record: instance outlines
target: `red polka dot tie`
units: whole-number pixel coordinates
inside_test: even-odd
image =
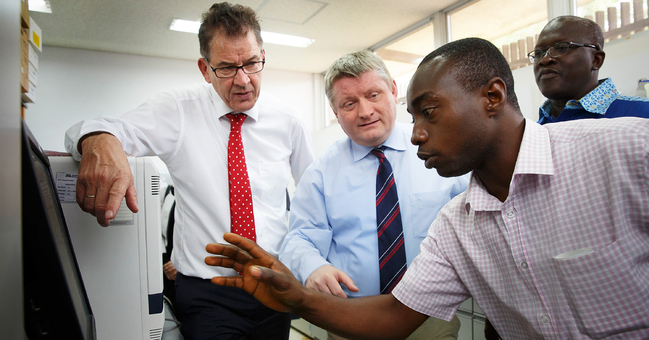
[[[256,241],[256,236],[251,192],[241,134],[241,127],[247,116],[244,114],[226,114],[231,123],[231,128],[228,145],[228,170],[230,207],[231,219],[231,232]]]

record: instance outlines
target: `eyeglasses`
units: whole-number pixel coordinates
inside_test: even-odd
[[[599,51],[599,48],[595,45],[575,43],[573,42],[560,42],[553,45],[546,49],[537,49],[530,52],[527,55],[529,59],[530,63],[540,62],[544,58],[547,53],[550,57],[555,58],[565,54],[569,52],[572,47],[586,47],[593,48]]]
[[[264,68],[265,62],[265,58],[260,61],[250,62],[241,66],[230,66],[218,68],[213,68],[210,64],[208,59],[204,58],[207,62],[208,65],[214,73],[217,78],[230,78],[235,76],[240,68],[245,74],[252,74],[261,72]]]

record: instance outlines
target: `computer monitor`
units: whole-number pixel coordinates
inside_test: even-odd
[[[22,135],[22,190],[23,248],[24,302],[25,331],[29,339],[80,339],[87,340],[96,339],[95,321],[77,262],[51,173],[50,165],[47,157],[23,120]]]

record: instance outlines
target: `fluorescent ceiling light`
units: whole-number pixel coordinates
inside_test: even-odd
[[[316,40],[302,37],[283,34],[262,31],[261,34],[265,43],[266,43],[297,47],[307,47]],[[191,21],[179,19],[174,19],[170,27],[170,30],[197,34],[200,27],[200,22],[196,21]]]
[[[29,11],[32,11],[46,13],[52,13],[50,1],[48,0],[32,0],[28,1]]]
[[[199,30],[200,26],[200,22],[196,21],[192,21],[179,19],[174,19],[170,27],[170,30],[178,31],[182,32],[193,33],[197,34]]]
[[[262,31],[261,36],[265,43],[276,44],[296,47],[300,47],[304,48],[308,46],[316,40],[303,37],[296,36],[270,32]]]

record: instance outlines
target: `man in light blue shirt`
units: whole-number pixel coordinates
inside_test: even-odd
[[[306,287],[342,297],[356,297],[380,294],[379,254],[377,237],[376,178],[379,160],[371,151],[376,147],[385,146],[384,154],[392,167],[398,195],[406,257],[408,265],[419,253],[419,246],[441,207],[452,198],[466,189],[469,177],[443,178],[433,169],[425,169],[417,155],[417,149],[410,141],[412,125],[396,123],[397,87],[381,59],[370,52],[359,52],[345,55],[332,64],[325,75],[325,89],[332,108],[343,130],[349,136],[334,143],[325,154],[308,167],[297,187],[291,207],[290,230],[280,251],[279,258]],[[451,323],[432,318],[408,339],[418,339],[417,334],[422,333],[422,338],[431,339],[431,331],[442,335],[434,339],[456,338],[460,323],[456,317]],[[338,338],[330,333],[330,338]]]

